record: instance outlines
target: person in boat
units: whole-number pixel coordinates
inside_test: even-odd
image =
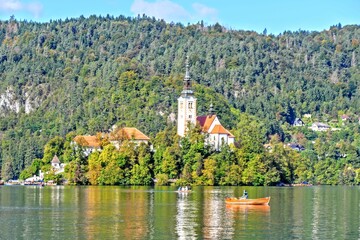
[[[248,199],[248,194],[246,190],[244,190],[243,194],[240,199]]]

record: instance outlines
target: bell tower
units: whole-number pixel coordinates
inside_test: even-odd
[[[189,122],[194,125],[196,124],[196,99],[194,96],[192,88],[192,82],[190,78],[189,67],[189,62],[188,57],[187,55],[186,64],[186,71],[185,76],[183,82],[183,89],[181,93],[181,95],[178,99],[178,117],[177,134],[180,136],[184,137],[187,130],[187,126]]]

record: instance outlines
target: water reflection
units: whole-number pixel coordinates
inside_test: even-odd
[[[319,230],[319,221],[320,215],[319,217],[320,211],[320,206],[318,188],[315,188],[314,190],[313,205],[312,218],[313,216],[312,229],[312,239],[320,239],[318,238]]]
[[[232,211],[244,214],[248,214],[257,213],[267,215],[271,214],[270,213],[270,206],[268,205],[240,205],[226,204],[226,209]]]
[[[356,238],[360,239],[360,224],[357,226],[359,226],[358,229],[358,237]],[[359,218],[358,219],[359,224],[360,222],[360,214],[358,214]],[[360,208],[360,203],[359,201],[358,208],[359,210]]]
[[[204,239],[232,239],[235,231],[233,224],[233,218],[229,218],[224,210],[225,208],[225,204],[224,200],[223,193],[220,188],[208,187],[204,192],[204,214],[202,217],[204,226],[202,233]]]
[[[190,193],[184,193],[180,192],[182,193],[178,193],[178,197],[176,207],[177,205],[176,226],[176,232],[178,236],[179,239],[197,239],[196,228],[198,224],[196,221],[196,209],[194,205],[194,203],[189,200],[189,194],[192,194]]]
[[[210,187],[199,187],[191,193],[175,193],[173,189],[167,187],[151,189],[150,187],[71,187],[57,186],[40,188],[31,186],[25,187],[12,187],[2,186],[0,190],[0,239],[154,239],[158,240],[163,239],[359,239],[360,229],[360,190],[356,187],[322,187],[300,188],[248,188],[255,196],[272,195],[272,201],[270,206],[248,206],[226,205],[224,199],[226,195],[233,195],[234,190],[241,192],[242,188]]]

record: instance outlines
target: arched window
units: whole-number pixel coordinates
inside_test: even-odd
[[[191,109],[193,108],[193,103],[191,102],[188,103],[188,108]]]

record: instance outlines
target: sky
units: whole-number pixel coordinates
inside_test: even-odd
[[[0,20],[9,20],[12,15],[18,20],[23,20],[41,22],[70,18],[76,18],[82,15],[86,17],[93,15],[104,16],[108,14],[115,17],[121,15],[133,17],[143,14],[170,22],[180,22],[186,25],[190,23],[196,23],[202,20],[207,25],[213,25],[217,22],[229,29],[238,30],[251,30],[262,33],[266,27],[267,34],[271,33],[276,35],[288,30],[293,31],[302,30],[321,31],[339,23],[343,26],[351,24],[360,24],[360,0],[0,0]]]

